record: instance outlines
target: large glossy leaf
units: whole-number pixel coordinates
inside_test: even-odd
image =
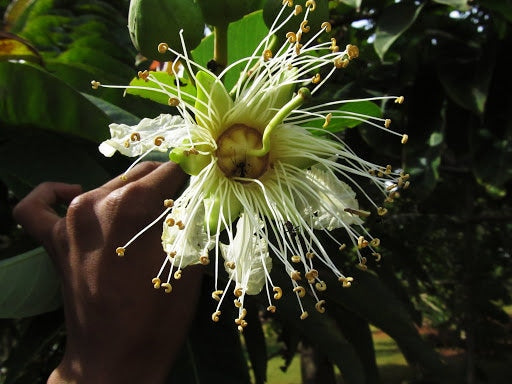
[[[107,115],[79,93],[52,75],[38,67],[27,64],[8,62],[2,62],[0,66],[0,120],[3,124],[18,125],[30,125],[87,139],[96,142],[100,142],[107,138],[108,132],[106,128],[110,122]]]
[[[425,3],[418,5],[416,3],[409,1],[404,1],[385,8],[378,21],[374,44],[375,50],[382,61],[385,54],[396,39],[401,35],[414,23]]]
[[[50,259],[44,249],[40,247],[15,257],[0,261],[0,291],[2,294],[0,297],[0,318],[22,318],[36,315],[54,310],[61,305],[61,301],[60,286],[57,274]]]
[[[257,11],[244,17],[236,22],[230,24],[228,30],[228,63],[232,63],[238,60],[252,55],[259,42],[266,36],[268,29],[262,19],[262,11]],[[208,35],[197,48],[192,51],[192,56],[196,62],[205,67],[210,60],[213,59],[213,47],[214,43],[213,35]],[[228,90],[238,81],[239,75],[236,70],[232,70],[226,77],[224,82]],[[237,67],[241,70],[245,67],[245,62]]]

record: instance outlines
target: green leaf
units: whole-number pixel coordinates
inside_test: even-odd
[[[111,121],[114,121],[119,124],[136,125],[140,120],[140,118],[123,109],[100,98],[82,92],[82,95],[99,108],[109,117]]]
[[[350,7],[354,8],[357,10],[359,10],[362,2],[362,0],[340,0],[340,2],[345,4],[349,6]]]
[[[0,261],[0,290],[2,294],[0,301],[0,318],[20,318],[32,316],[51,311],[57,309],[61,304],[60,284],[52,262],[43,248],[40,247],[15,257]]]
[[[370,117],[380,118],[382,114],[381,108],[374,103],[369,101],[362,101],[356,102],[347,103],[341,106],[336,114],[337,115],[341,114],[344,117],[333,119],[326,128],[323,128],[323,124],[325,123],[325,119],[319,119],[308,122],[304,124],[307,127],[318,128],[312,131],[313,134],[324,134],[323,131],[334,133],[340,132],[348,128],[353,128],[363,123]]]
[[[440,145],[443,142],[444,138],[443,134],[439,132],[434,132],[430,135],[429,139],[428,144],[432,147]]]
[[[144,79],[136,77],[129,84],[130,88],[126,88],[126,93],[146,98],[164,105],[168,105],[170,96],[167,92],[177,95],[176,77],[167,73],[166,71],[151,71],[148,73],[160,83],[156,83],[153,81],[145,81]],[[188,104],[193,105],[195,101],[196,89],[186,74],[184,77],[179,79],[180,83],[180,90],[182,99]]]
[[[504,18],[510,23],[512,23],[512,8],[509,1],[497,0],[487,0],[478,5],[482,7],[482,8],[486,8],[496,12],[494,16],[499,16]]]
[[[447,5],[462,11],[465,11],[471,8],[469,4],[468,5],[469,0],[432,0],[435,2],[441,4]]]
[[[106,128],[110,122],[108,116],[78,92],[50,74],[39,68],[29,64],[2,62],[0,66],[0,120],[3,124],[18,125],[30,125],[82,138],[99,143],[107,138],[108,132]]]
[[[425,3],[418,6],[411,2],[401,2],[385,8],[377,23],[377,26],[374,45],[375,50],[380,59],[383,60],[385,54],[397,38],[401,35],[414,23]]]

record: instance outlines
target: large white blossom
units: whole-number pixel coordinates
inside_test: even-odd
[[[333,38],[319,44],[317,38],[331,30],[328,22],[318,32],[310,31],[306,22],[315,2],[308,2],[309,6],[299,15],[297,9],[287,14],[285,3],[275,23],[252,55],[231,65],[218,75],[192,61],[188,56],[161,43],[159,50],[172,52],[182,62],[197,88],[196,95],[184,91],[178,82],[172,86],[161,83],[149,72],[139,74],[140,78],[158,85],[157,91],[167,94],[171,105],[177,108],[179,115],[162,115],[154,119],[144,119],[137,125],[110,124],[111,138],[100,145],[100,152],[109,157],[116,151],[129,156],[139,156],[154,150],[171,151],[170,158],[191,175],[188,186],[176,201],[166,201],[166,210],[161,216],[163,223],[162,243],[166,256],[153,284],[167,292],[172,291],[171,278],[180,278],[182,269],[191,264],[209,264],[213,254],[215,285],[212,296],[220,302],[211,319],[218,320],[222,302],[232,287],[239,316],[236,321],[241,331],[245,326],[244,296],[266,290],[269,311],[276,311],[275,303],[287,289],[297,296],[302,318],[308,317],[300,301],[308,290],[317,301],[317,311],[324,312],[324,302],[318,295],[326,286],[314,265],[328,266],[344,286],[350,286],[352,278],[344,275],[332,261],[315,231],[324,231],[342,249],[346,246],[328,232],[338,228],[344,228],[359,257],[359,265],[364,269],[367,258],[361,252],[368,252],[378,258],[379,240],[370,236],[363,226],[363,219],[373,211],[385,215],[386,209],[374,202],[355,181],[360,178],[369,179],[389,201],[400,187],[408,186],[407,175],[394,173],[389,166],[381,167],[361,159],[337,137],[325,129],[338,118],[361,120],[401,137],[404,143],[408,136],[389,131],[389,120],[368,117],[342,111],[338,107],[353,100],[339,100],[317,105],[304,106],[336,70],[342,69],[359,54],[357,48],[350,44],[342,51]],[[291,17],[303,17],[301,28],[287,34],[288,41],[276,49],[270,49],[271,36]],[[270,268],[284,268],[290,277],[290,287],[281,287],[272,282]],[[234,88],[228,91],[222,82],[227,72],[240,69],[240,63],[244,67]],[[355,193],[362,195],[369,211],[361,209]],[[221,287],[219,276],[226,269],[229,282]],[[123,255],[138,235],[117,250]],[[309,122],[323,120],[323,127],[308,126]],[[302,44],[301,37],[306,33],[315,35]],[[402,98],[391,96],[379,98],[401,102]],[[93,88],[101,85],[93,81]]]

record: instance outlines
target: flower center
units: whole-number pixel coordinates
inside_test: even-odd
[[[216,152],[219,168],[225,173],[227,177],[258,178],[266,172],[268,164],[268,154],[259,157],[247,154],[249,151],[261,148],[262,144],[262,135],[257,129],[241,124],[235,124],[230,127],[220,135],[217,141],[218,148]]]

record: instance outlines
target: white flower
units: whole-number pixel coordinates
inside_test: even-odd
[[[371,237],[363,226],[363,220],[370,212],[360,209],[356,194],[349,184],[366,198],[366,203],[381,215],[387,211],[375,203],[356,182],[357,178],[366,177],[391,201],[399,187],[407,186],[408,175],[397,174],[388,167],[380,167],[361,159],[338,138],[324,128],[339,118],[361,120],[401,137],[404,143],[408,137],[388,130],[389,121],[341,111],[338,107],[353,100],[343,100],[303,107],[338,68],[344,68],[358,53],[356,46],[349,45],[341,52],[333,38],[327,43],[314,43],[317,37],[331,29],[327,22],[308,42],[301,44],[301,35],[307,32],[306,23],[302,23],[301,30],[288,34],[288,40],[281,47],[270,49],[270,37],[284,24],[276,22],[253,55],[228,67],[218,76],[162,43],[158,49],[171,51],[185,65],[197,88],[197,95],[185,92],[179,85],[171,86],[161,83],[152,74],[144,73],[140,76],[159,85],[159,91],[168,95],[170,104],[177,107],[180,116],[162,115],[155,119],[144,119],[136,126],[110,125],[112,138],[101,144],[100,151],[109,157],[117,150],[126,155],[137,156],[156,150],[172,149],[170,157],[191,175],[188,187],[176,201],[167,203],[162,238],[163,249],[167,255],[158,274],[152,281],[156,288],[163,287],[170,293],[170,277],[180,278],[182,269],[191,264],[208,264],[213,253],[215,266],[215,286],[212,296],[220,302],[211,319],[218,320],[221,304],[232,284],[239,317],[236,321],[241,331],[245,326],[244,295],[259,293],[264,287],[268,300],[268,310],[275,311],[275,303],[288,288],[276,286],[269,275],[272,264],[269,254],[275,255],[274,267],[284,268],[290,276],[290,290],[297,296],[302,318],[308,317],[300,301],[308,288],[317,301],[317,311],[324,312],[323,302],[316,293],[326,288],[315,267],[316,263],[330,268],[344,286],[350,286],[352,278],[345,276],[332,261],[314,230],[328,231],[344,227],[359,257],[360,265],[364,269],[366,260],[362,253],[368,251],[376,257],[381,257],[376,251],[379,241]],[[240,63],[246,63],[239,82],[228,92],[222,82],[226,73],[240,67]],[[218,287],[222,256],[229,280],[225,287]],[[308,122],[323,120],[323,128],[308,127]],[[121,256],[140,233],[117,251]],[[311,0],[303,16],[305,21],[314,4]],[[224,230],[227,244],[222,244],[220,235]],[[331,237],[342,250],[346,245]],[[404,98],[380,97],[400,102]],[[285,4],[280,15],[286,11]]]

